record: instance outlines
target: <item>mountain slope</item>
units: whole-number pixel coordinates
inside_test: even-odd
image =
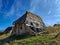
[[[13,45],[48,45],[54,43],[55,44],[59,44],[60,40],[60,39],[58,40],[53,38],[56,36],[49,35],[45,35],[35,36],[29,37],[29,38],[25,36],[26,38],[21,39],[21,37],[19,36],[14,36],[16,35],[12,36],[11,36],[2,40],[0,40],[1,45],[3,44],[4,45],[10,45],[8,44]],[[6,39],[6,40],[5,41],[5,39]]]

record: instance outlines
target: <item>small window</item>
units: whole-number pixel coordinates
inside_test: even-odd
[[[22,29],[22,27],[19,28]]]
[[[40,29],[36,28],[36,31],[39,32],[39,30]]]
[[[35,33],[35,31],[34,27],[28,26],[34,31]]]
[[[40,24],[36,23],[36,27],[39,27],[39,25]]]
[[[42,30],[38,28],[36,28],[37,32],[41,32]]]
[[[32,21],[31,24],[32,25],[33,25]]]

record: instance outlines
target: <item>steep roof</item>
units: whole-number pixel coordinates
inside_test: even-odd
[[[23,15],[23,16],[19,18],[15,21],[12,23],[21,23],[21,24],[25,22],[26,18],[26,14]]]
[[[9,33],[11,31],[12,27],[7,27],[4,32],[5,33]]]
[[[26,13],[15,21],[12,23],[16,23],[23,24],[24,23],[27,17],[27,16],[32,17],[37,17],[39,19],[40,23],[43,23],[41,17],[38,16],[28,11],[26,11]]]

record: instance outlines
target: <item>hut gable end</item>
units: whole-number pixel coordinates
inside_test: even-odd
[[[13,32],[17,34],[20,34],[28,32],[30,34],[34,33],[35,35],[35,33],[43,31],[43,30],[45,27],[45,25],[41,18],[41,17],[38,16],[28,11],[26,11],[26,13],[15,21],[14,20],[14,25],[15,25],[13,29]]]

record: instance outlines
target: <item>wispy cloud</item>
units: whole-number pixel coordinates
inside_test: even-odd
[[[15,11],[14,6],[12,6],[10,10],[6,15],[8,17],[12,17],[14,15]]]
[[[10,10],[6,13],[5,12],[4,18],[8,18],[6,17],[10,18],[14,16],[20,16],[18,15],[20,12],[20,8],[24,8],[21,6],[23,6],[20,2],[19,0],[14,0],[14,2],[11,6]]]
[[[58,16],[60,20],[60,15],[54,15],[54,17],[58,18]]]
[[[40,1],[38,0],[32,0],[30,5],[30,9],[29,10],[33,12],[34,11],[38,8],[37,7],[39,4],[41,0]]]
[[[6,10],[4,13],[2,10],[3,5],[2,0],[0,0],[0,13],[2,13],[6,14]]]
[[[9,11],[4,13],[6,14],[3,15],[4,18],[9,18],[13,17],[13,16],[15,12],[14,1],[13,3],[9,9]],[[7,0],[7,5],[9,3]]]
[[[47,0],[43,0],[43,1],[42,0],[31,0],[30,9],[28,9],[33,12],[34,11],[40,10],[39,8],[40,8],[40,5],[42,4],[42,7],[46,7],[47,6]],[[42,3],[41,3],[42,2]]]
[[[51,14],[51,10],[49,10],[48,13],[49,16]]]
[[[2,7],[2,0],[0,0],[0,11]]]
[[[59,11],[60,11],[60,0],[56,0],[56,8],[57,6],[56,10]]]
[[[57,4],[60,4],[60,0],[55,0],[56,5]]]
[[[14,2],[10,9],[10,11],[5,15],[8,17],[13,17],[15,15],[16,16],[20,16],[20,15],[23,9],[24,10],[28,8],[25,6],[25,2],[23,5],[22,0],[14,0]]]

